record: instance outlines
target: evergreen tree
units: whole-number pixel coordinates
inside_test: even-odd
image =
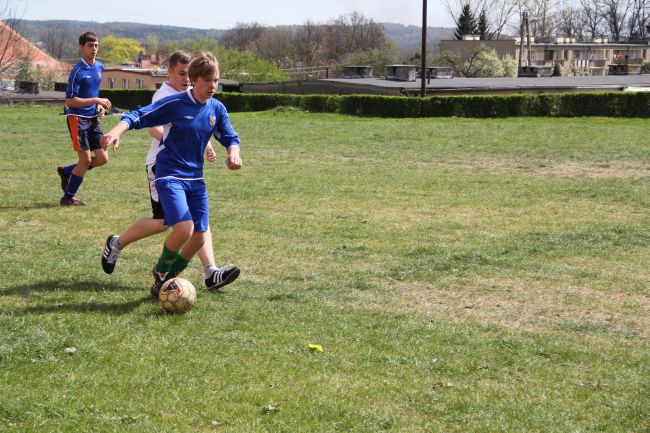
[[[455,31],[454,35],[457,40],[461,40],[464,35],[473,34],[477,34],[478,31],[477,24],[470,6],[469,3],[466,3],[461,11],[460,15],[457,21],[457,27]]]
[[[485,9],[483,9],[480,14],[478,19],[477,30],[481,40],[488,40],[492,39],[492,35],[490,31],[489,26],[487,15]]]

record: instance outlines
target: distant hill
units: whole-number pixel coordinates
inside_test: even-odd
[[[131,38],[141,42],[145,42],[148,35],[153,34],[157,35],[160,40],[179,40],[201,36],[205,36],[218,39],[225,31],[216,29],[199,29],[162,25],[158,25],[124,22],[110,22],[102,23],[90,21],[48,20],[41,21],[29,20],[21,20],[19,31],[25,36],[34,41],[40,41],[42,29],[48,27],[67,28],[70,36],[74,41],[81,34],[86,31],[93,31],[101,37],[111,34],[117,37],[126,38]]]
[[[182,27],[124,22],[107,22],[103,23],[90,21],[50,20],[39,21],[33,20],[21,20],[19,31],[30,40],[38,42],[42,39],[42,30],[47,27],[66,28],[70,38],[74,41],[81,33],[90,30],[94,31],[101,37],[109,34],[124,38],[131,38],[144,43],[148,35],[152,34],[157,35],[160,40],[180,40],[202,36],[219,39],[227,29],[198,29]],[[421,27],[391,23],[380,23],[386,35],[397,43],[403,51],[418,51],[421,44]],[[437,51],[439,40],[444,39],[449,39],[453,38],[454,29],[441,27],[428,27],[427,38],[430,50]],[[302,26],[300,25],[275,26],[276,29],[294,31]]]
[[[421,46],[421,27],[417,26],[397,24],[393,23],[380,23],[383,27],[385,35],[393,39],[400,47],[404,51],[419,51]],[[437,27],[427,27],[427,41],[428,51],[432,51],[437,52],[440,40],[446,40],[453,39],[455,29],[451,28]]]

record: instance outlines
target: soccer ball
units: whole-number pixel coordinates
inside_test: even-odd
[[[160,304],[164,310],[170,313],[183,313],[190,310],[195,305],[196,299],[196,291],[193,285],[188,280],[181,278],[172,278],[163,284],[159,292],[159,300]]]

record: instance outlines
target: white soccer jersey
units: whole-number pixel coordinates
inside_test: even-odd
[[[152,103],[162,98],[176,94],[180,92],[174,89],[169,83],[165,81],[162,85],[154,94],[152,98]],[[150,148],[146,157],[146,166],[148,167],[155,164],[157,155],[161,149],[160,141],[153,138],[151,142]],[[164,126],[164,130],[163,137],[171,125],[169,124]]]

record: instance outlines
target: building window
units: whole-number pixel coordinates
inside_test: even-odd
[[[128,79],[124,78],[122,80],[122,88],[127,89],[129,88],[129,84]]]
[[[544,50],[544,59],[545,61],[549,61],[553,60],[553,50]]]
[[[115,79],[114,77],[110,77],[108,81],[108,88],[110,89],[114,89],[115,87]]]
[[[135,79],[135,88],[138,89],[142,89],[143,87],[143,81],[140,79]]]

